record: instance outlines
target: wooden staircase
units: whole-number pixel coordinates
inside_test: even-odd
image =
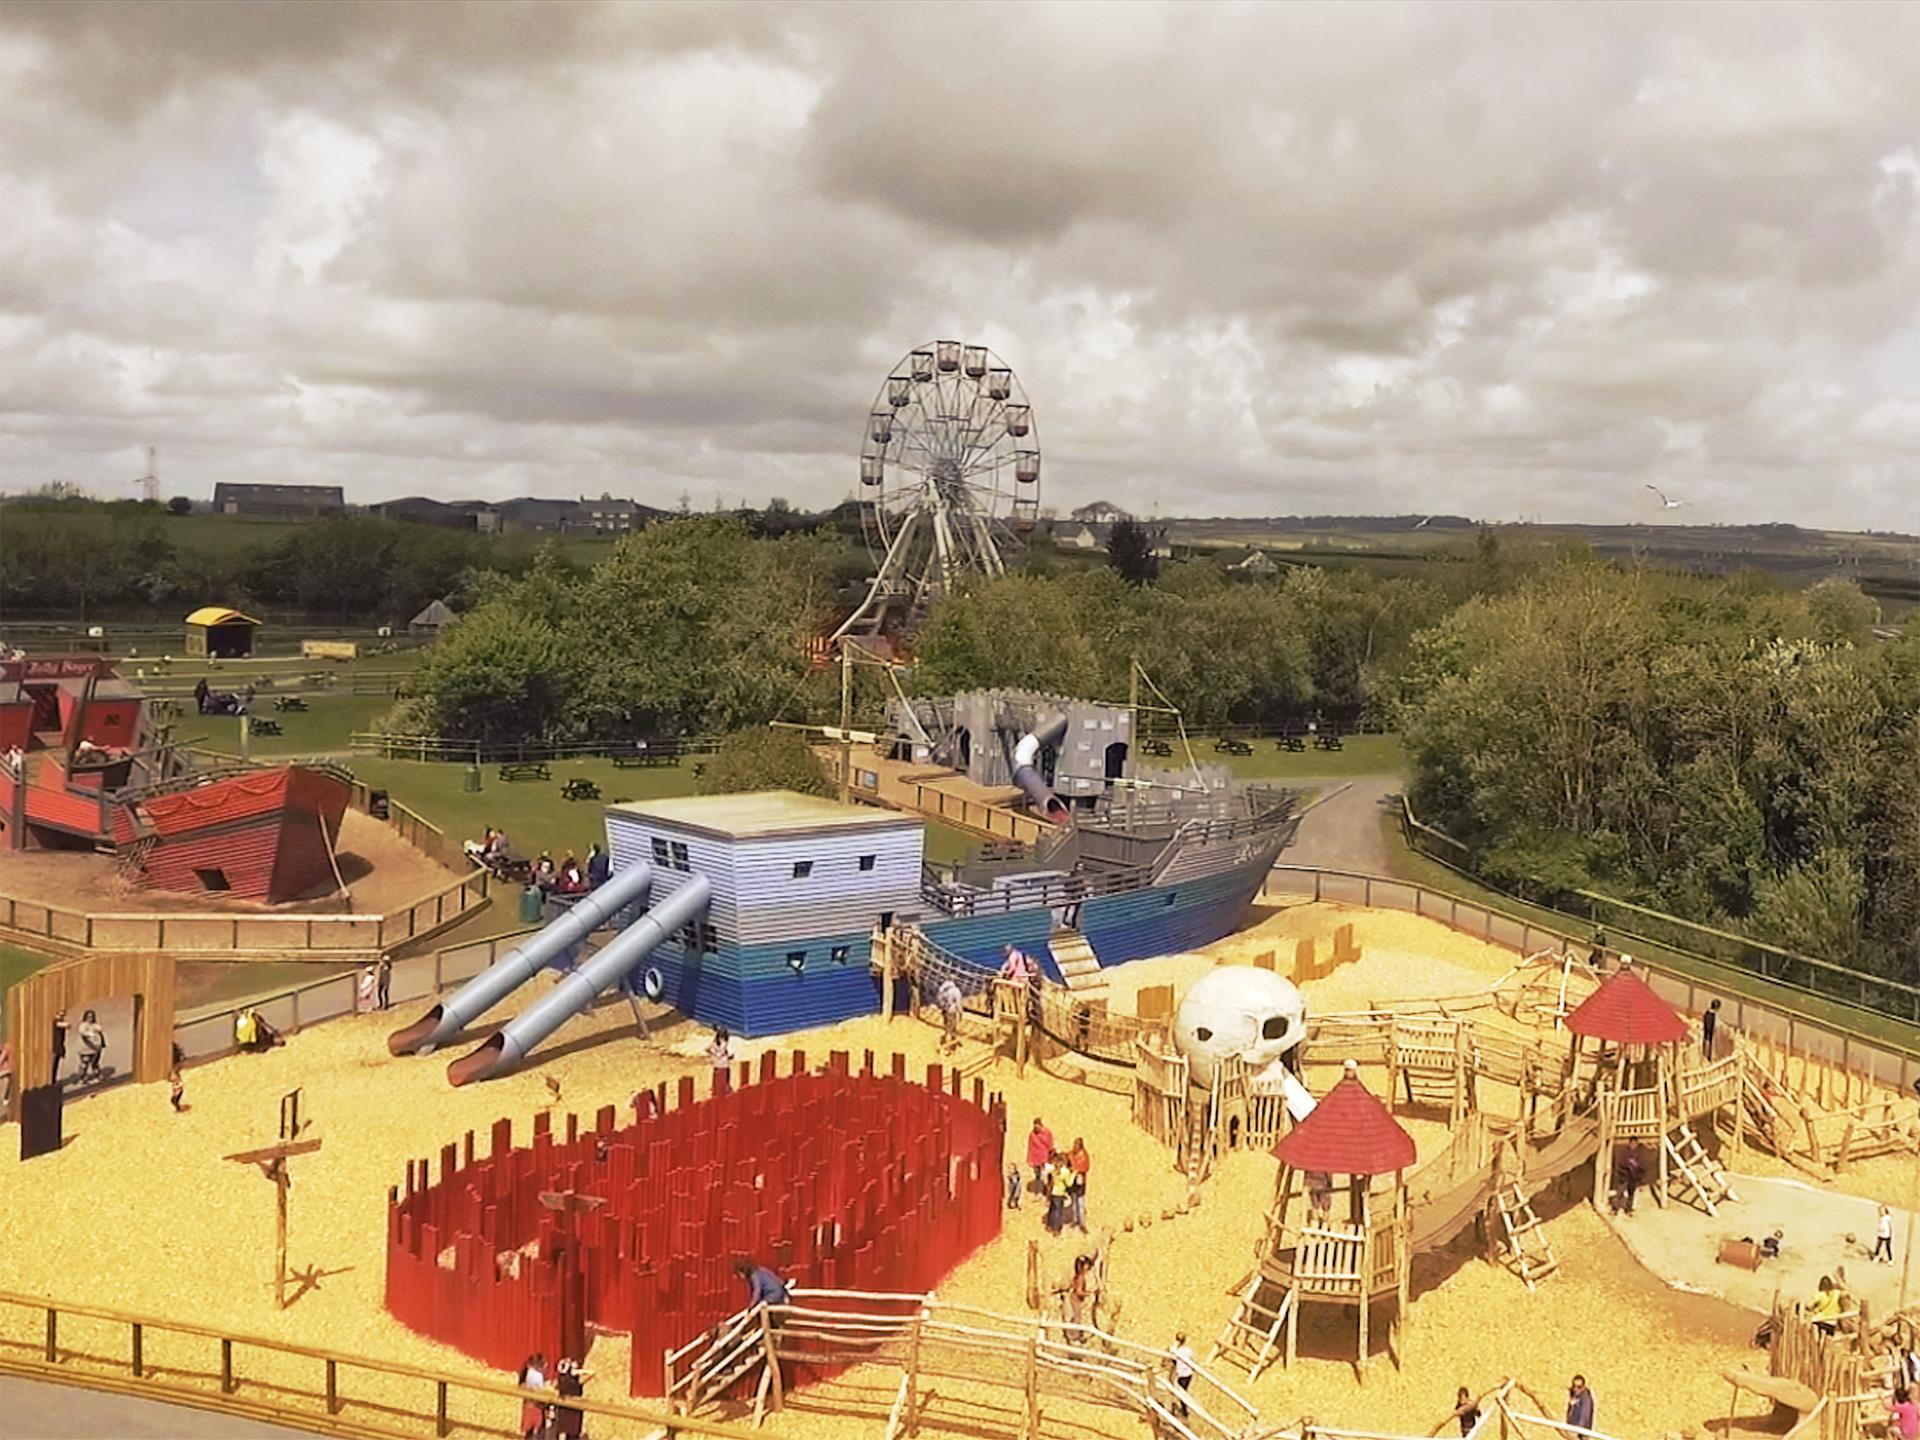
[[[1505,1262],[1512,1271],[1522,1279],[1531,1293],[1538,1282],[1557,1270],[1558,1262],[1544,1233],[1541,1221],[1517,1183],[1509,1182],[1496,1189],[1495,1202],[1505,1237]]]
[[[1663,1138],[1668,1168],[1668,1193],[1701,1205],[1709,1215],[1717,1215],[1717,1203],[1737,1199],[1730,1178],[1715,1158],[1707,1152],[1690,1123],[1684,1123]]]
[[[1208,1353],[1208,1364],[1224,1356],[1242,1365],[1248,1372],[1249,1380],[1256,1380],[1263,1369],[1272,1362],[1280,1345],[1282,1332],[1295,1301],[1295,1291],[1290,1287],[1282,1288],[1278,1302],[1267,1303],[1262,1294],[1277,1287],[1277,1282],[1269,1278],[1261,1267],[1256,1267],[1243,1290],[1234,1313]]]
[[[1049,946],[1067,988],[1080,998],[1093,999],[1103,998],[1108,992],[1108,981],[1097,956],[1083,934],[1076,930],[1060,927],[1050,937]]]

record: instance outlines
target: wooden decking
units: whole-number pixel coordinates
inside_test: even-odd
[[[868,747],[853,748],[850,792],[857,799],[919,814],[981,837],[1031,844],[1053,835],[1058,828],[1027,813],[1020,792],[1013,787],[985,787],[950,769],[883,758]],[[838,782],[841,777],[841,747],[825,744],[815,749],[830,777]]]

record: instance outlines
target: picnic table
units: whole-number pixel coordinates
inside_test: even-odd
[[[1294,733],[1289,733],[1276,738],[1276,749],[1287,752],[1304,752],[1306,748],[1304,736]]]
[[[1142,749],[1147,754],[1158,757],[1169,757],[1173,754],[1171,744],[1165,740],[1153,738],[1142,741]]]
[[[576,800],[597,799],[601,796],[600,788],[596,782],[586,777],[575,777],[568,780],[562,790],[562,798],[571,801]]]
[[[295,695],[277,697],[274,702],[276,711],[283,712],[308,712],[310,707],[303,697]]]
[[[500,765],[498,774],[501,781],[546,780],[551,778],[550,767],[545,762],[535,761],[506,762]]]
[[[1239,756],[1251,756],[1253,752],[1251,745],[1244,741],[1229,737],[1223,737],[1215,741],[1214,750],[1218,752]]]
[[[650,767],[679,764],[680,756],[678,745],[669,741],[657,743],[641,742],[633,750],[617,753],[611,757],[616,769]]]
[[[1325,751],[1340,751],[1343,747],[1343,740],[1338,734],[1330,732],[1322,732],[1315,737],[1315,747]]]
[[[264,736],[282,736],[283,728],[279,721],[263,717],[251,717],[250,731],[255,735]]]

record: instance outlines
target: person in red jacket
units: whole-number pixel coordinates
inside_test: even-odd
[[[1043,1172],[1052,1156],[1054,1149],[1054,1138],[1040,1116],[1036,1116],[1027,1141],[1027,1162],[1032,1174],[1033,1188],[1036,1193],[1043,1193]]]

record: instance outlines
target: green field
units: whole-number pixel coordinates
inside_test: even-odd
[[[4,996],[9,989],[35,971],[53,962],[55,957],[5,944],[0,942],[0,998]]]
[[[1302,752],[1281,751],[1271,737],[1249,742],[1255,752],[1250,756],[1232,756],[1214,750],[1214,736],[1191,736],[1193,757],[1202,764],[1227,764],[1240,779],[1348,778],[1353,776],[1400,774],[1406,760],[1398,735],[1359,735],[1347,737],[1339,751],[1323,751],[1310,747]],[[1173,758],[1160,757],[1144,761],[1162,768],[1186,762],[1176,739]]]
[[[268,692],[261,691],[255,702],[256,717],[278,723],[284,732],[278,736],[254,734],[249,752],[255,757],[272,756],[300,757],[345,756],[352,732],[369,730],[395,703],[391,697],[319,692],[308,696],[308,712],[278,713],[273,707]],[[202,716],[189,712],[177,721],[175,733],[180,739],[208,750],[234,755],[239,753],[239,718],[230,716]]]

